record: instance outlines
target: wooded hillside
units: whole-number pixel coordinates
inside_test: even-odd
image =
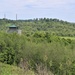
[[[19,67],[25,71],[25,72],[30,71],[34,73],[31,75],[75,75],[75,39],[65,38],[61,37],[64,36],[75,36],[75,32],[74,29],[75,24],[73,23],[66,22],[62,21],[60,21],[57,19],[47,19],[43,18],[45,19],[24,20],[20,20],[16,21],[12,20],[2,19],[0,21],[0,62],[12,65],[15,65]],[[22,31],[22,35],[18,35],[17,33],[9,33],[11,34],[6,33],[6,31],[11,24],[15,24],[15,25],[19,26]],[[3,71],[2,72],[3,74]]]
[[[23,34],[32,34],[37,31],[43,31],[47,32],[51,34],[54,34],[60,36],[75,36],[75,23],[71,23],[66,21],[63,21],[58,19],[54,19],[44,18],[39,18],[41,19],[37,19],[23,20],[16,20],[18,21],[5,19],[0,19],[0,30],[4,31],[8,29],[8,26],[12,25],[10,24],[14,24],[18,26],[20,26],[18,27],[22,30]]]

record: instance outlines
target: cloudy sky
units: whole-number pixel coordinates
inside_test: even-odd
[[[41,18],[45,18],[43,17],[50,18],[57,18],[61,20],[73,22],[75,22],[75,0],[0,0],[0,18],[3,18],[4,16],[4,14],[6,14],[6,18],[11,19],[15,19],[15,15],[17,14],[18,15],[18,19],[26,19]]]

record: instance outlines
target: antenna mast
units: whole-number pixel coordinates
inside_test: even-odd
[[[16,21],[17,19],[17,13],[16,15]]]
[[[4,14],[4,19],[6,19],[6,14]]]

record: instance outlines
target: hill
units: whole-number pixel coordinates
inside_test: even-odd
[[[15,25],[19,26],[23,33],[24,34],[30,34],[28,35],[32,34],[37,31],[43,31],[53,34],[60,36],[75,36],[75,23],[71,23],[66,21],[64,21],[57,19],[53,19],[49,18],[51,19],[47,18],[41,18],[39,19],[35,18],[37,19],[23,20],[16,20],[18,21],[5,19],[0,19],[0,29],[1,31],[5,31],[9,28],[7,27],[11,25],[11,24],[15,24]]]
[[[23,72],[23,75],[36,75],[36,74],[40,75],[75,75],[75,42],[75,38],[69,36],[74,36],[75,33],[74,28],[75,24],[55,19],[47,19],[43,18],[45,19],[23,20],[19,20],[17,21],[13,20],[1,19],[0,26],[1,31],[0,34],[0,62],[3,62],[1,63],[0,64],[0,73],[3,75],[22,75]],[[10,33],[12,34],[5,33],[5,32],[11,24],[14,24],[18,26],[22,29],[22,35],[18,35],[17,33]],[[13,66],[11,65],[15,65],[18,66],[18,67]],[[7,64],[2,64],[2,63],[6,63]],[[8,64],[10,65],[5,65]],[[21,68],[17,68],[19,67],[20,67]],[[35,74],[33,73],[37,73]]]

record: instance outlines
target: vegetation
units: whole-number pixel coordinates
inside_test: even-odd
[[[0,69],[1,73],[5,75],[13,75],[14,72],[16,75],[19,75],[22,72],[24,75],[29,73],[33,75],[75,75],[75,43],[75,39],[65,38],[62,36],[74,36],[74,33],[72,32],[74,28],[74,24],[73,23],[63,22],[65,21],[60,21],[56,19],[47,19],[43,18],[45,19],[40,19],[21,21],[22,20],[15,21],[7,20],[5,19],[1,20],[2,24],[1,28],[3,29],[0,32],[0,62],[2,62],[1,65],[3,65],[2,63],[8,64],[10,65],[14,65],[20,67],[20,68],[17,73],[14,71],[18,69],[16,67],[12,74],[10,72],[14,69],[9,69],[13,67],[12,66],[5,65],[5,67],[7,66],[8,69],[6,70],[2,66]],[[19,26],[23,30],[22,35],[18,35],[17,33],[10,33],[3,32],[8,28],[5,28],[11,24],[12,23],[13,23]],[[68,29],[69,32],[70,30],[72,34],[64,31]],[[52,26],[50,25],[54,26],[52,28],[47,26]],[[6,74],[2,72],[5,70]],[[61,29],[61,30],[58,29],[62,28]],[[59,33],[63,32],[62,33],[62,34]],[[4,22],[4,27],[3,25]],[[20,73],[18,73],[19,71]],[[50,24],[51,23],[53,24]],[[63,28],[64,27],[66,28]],[[68,35],[69,34],[71,35]],[[60,36],[62,37],[59,37]]]
[[[19,27],[22,31],[23,34],[25,34],[29,35],[34,33],[35,32],[39,31],[43,31],[47,32],[51,34],[54,34],[58,36],[69,36],[69,37],[73,36],[71,37],[75,36],[75,23],[71,23],[57,19],[42,18],[38,19],[37,17],[36,19],[24,20],[16,20],[18,21],[5,19],[0,19],[0,29],[1,31],[5,31],[8,30],[8,26],[12,25],[10,24],[14,24],[18,26],[19,26]]]
[[[29,70],[30,71],[25,72],[24,70],[19,68],[19,67],[9,65],[1,63],[0,64],[0,75],[34,75],[34,72]]]

